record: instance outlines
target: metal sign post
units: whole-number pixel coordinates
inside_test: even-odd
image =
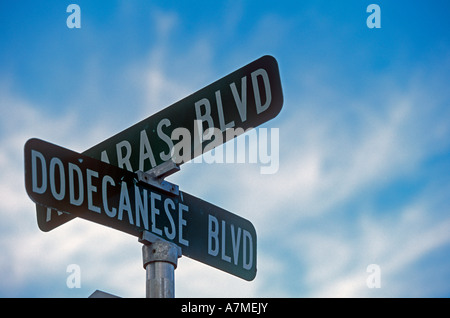
[[[182,255],[180,247],[175,244],[159,238],[146,230],[140,240],[144,244],[142,248],[143,258],[143,265],[146,271],[146,298],[174,298],[175,292],[174,272],[177,267],[177,261]]]

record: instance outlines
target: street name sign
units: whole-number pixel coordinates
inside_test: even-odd
[[[283,103],[283,97],[278,64],[274,57],[266,55],[237,70],[168,107],[83,152],[83,154],[131,171],[148,171],[161,164],[170,160],[180,165],[247,131],[260,125],[275,117],[281,110]],[[62,213],[37,205],[37,217],[39,228],[43,231],[49,231],[75,217],[75,215]]]
[[[169,193],[139,180],[138,174],[38,139],[29,139],[25,145],[24,153],[25,163],[25,184],[28,195],[37,205],[61,211],[62,215],[73,215],[140,237],[145,230],[180,247],[184,255],[249,281],[256,277],[256,264],[257,240],[255,228],[248,220],[184,192]]]
[[[222,143],[264,123],[273,118],[280,112],[283,102],[281,83],[277,61],[271,56],[264,56],[256,60],[168,107],[100,143],[84,152],[85,155],[98,159],[131,171],[147,171],[166,161],[171,160],[180,165],[210,150]],[[234,132],[227,134],[227,130]]]

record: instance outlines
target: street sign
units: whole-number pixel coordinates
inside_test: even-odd
[[[264,56],[183,99],[85,151],[85,155],[107,162],[113,165],[133,171],[147,171],[166,161],[172,160],[177,164],[182,164],[210,150],[228,140],[275,117],[281,110],[283,102],[281,83],[277,61],[271,56]]]
[[[182,191],[177,194],[167,192],[140,181],[138,174],[106,163],[38,139],[30,139],[25,145],[25,184],[28,195],[37,204],[70,214],[140,237],[145,230],[180,247],[184,255],[247,280],[253,280],[256,274],[256,232],[251,222],[243,218]]]
[[[283,97],[278,65],[274,57],[266,55],[237,70],[200,90],[83,152],[83,154],[131,171],[148,171],[164,162],[171,160],[180,165],[249,130],[273,118],[280,112],[283,102]],[[41,230],[47,232],[76,217],[72,214],[65,214],[36,205],[38,225]]]

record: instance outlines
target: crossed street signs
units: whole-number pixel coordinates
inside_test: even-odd
[[[136,236],[149,227],[152,232],[183,247],[183,254],[249,280],[253,279],[256,273],[256,233],[250,222],[211,204],[180,191],[178,195],[169,195],[135,181],[138,172],[146,172],[167,162],[175,162],[178,166],[211,150],[215,147],[275,117],[282,108],[283,98],[278,64],[272,56],[264,56],[100,143],[80,154],[34,139],[30,140],[25,147],[27,192],[36,203],[38,226],[43,231],[49,231],[77,216],[112,227]],[[75,156],[80,162],[75,162],[71,156]],[[48,179],[44,172],[48,172]]]
[[[275,117],[281,110],[283,102],[281,83],[277,61],[271,56],[264,56],[258,59],[172,105],[149,117],[87,150],[83,154],[132,171],[148,171],[166,161],[172,160],[180,165],[224,142]],[[36,205],[38,226],[43,231],[47,232],[74,218],[73,214],[66,214]],[[175,143],[170,137],[174,137],[179,143]]]

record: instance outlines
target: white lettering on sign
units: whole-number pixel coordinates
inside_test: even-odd
[[[81,205],[84,199],[84,192],[83,185],[82,172],[80,168],[76,165],[72,163],[68,163],[69,177],[69,185],[70,203],[74,205],[79,206]],[[78,198],[75,198],[75,185],[74,172],[76,172],[78,181]]]
[[[104,213],[108,218],[116,218],[131,225],[136,225],[172,241],[177,238],[177,243],[189,247],[189,242],[184,236],[183,232],[188,223],[184,214],[189,212],[189,206],[180,202],[176,203],[170,198],[163,198],[159,194],[147,189],[141,189],[130,180],[129,184],[125,181],[116,182],[110,175],[100,175],[98,171],[81,167],[72,162],[65,163],[59,158],[53,156],[48,163],[42,153],[31,149],[31,178],[32,192],[41,195],[45,194],[51,195],[56,201],[67,200],[69,204],[77,207],[86,206],[88,211],[100,214]],[[113,189],[115,194],[119,191],[118,198],[112,200],[110,194]],[[134,189],[133,202],[130,197],[129,189]],[[47,219],[49,217],[51,209],[48,209]]]
[[[128,192],[128,188],[126,182],[122,180],[121,185],[121,189],[119,202],[118,217],[119,220],[123,220],[123,212],[127,210],[128,216],[129,224],[134,225],[134,223],[132,213],[130,200]]]
[[[124,140],[115,145],[116,146],[118,165],[119,168],[124,168],[130,171],[133,171],[130,161],[130,160],[132,149],[130,142],[126,140]],[[125,153],[123,153],[122,149],[125,149]],[[141,136],[142,138],[142,133]]]
[[[59,216],[63,214],[63,212],[57,211],[50,208],[47,208],[46,215],[46,222],[50,222],[51,218],[53,212],[56,212],[58,216]]]
[[[139,161],[139,169],[140,171],[144,171],[144,164],[145,160],[149,159],[152,167],[156,166],[156,164],[152,149],[146,132],[145,130],[142,130],[140,134],[140,145],[139,150],[140,148]]]
[[[219,227],[219,221],[214,215],[208,215],[208,254],[219,257],[224,261],[231,263],[232,262],[236,265],[240,264],[244,269],[249,270],[253,267],[253,239],[250,233],[246,230],[239,227],[236,228],[233,224],[228,224],[222,219]],[[231,244],[232,248],[229,254],[227,254],[226,246],[229,246]]]
[[[97,192],[97,187],[92,184],[92,178],[98,178],[98,172],[88,169],[86,169],[87,190],[88,204],[88,209],[92,211],[97,213],[101,213],[100,208],[101,207],[95,206],[94,207],[93,200],[93,192]]]
[[[203,134],[204,131],[208,132],[211,129],[219,127],[222,132],[229,128],[233,128],[235,125],[234,121],[226,122],[224,116],[220,90],[215,92],[217,111],[219,119],[219,125],[215,125],[211,113],[211,103],[207,98],[203,98],[194,104],[195,108],[197,122],[199,121],[197,125],[199,136],[203,136],[204,139],[211,139],[211,133],[205,136]],[[259,114],[267,110],[272,100],[269,78],[266,70],[262,69],[259,69],[251,73],[251,80],[255,99],[256,113]],[[245,75],[241,80],[241,96],[239,96],[235,83],[230,83],[230,88],[234,98],[236,107],[243,122],[247,121],[247,105],[246,84],[247,80]],[[261,78],[264,84],[265,95],[264,104],[262,103],[261,94],[258,83],[258,78]],[[203,122],[207,123],[208,128],[203,131]]]
[[[170,210],[175,211],[174,210],[175,208],[175,203],[169,198],[167,198],[164,203],[164,210],[168,219],[170,223],[170,230],[166,225],[164,228],[164,232],[166,236],[170,239],[174,239],[175,237],[176,232],[175,225],[171,212]],[[170,209],[169,211],[169,206],[170,204]]]
[[[143,193],[141,197],[139,194],[139,190],[135,184],[135,188],[136,220],[136,225],[139,226],[142,219],[144,228],[148,228],[149,226],[148,221],[148,217],[146,217],[146,211],[148,211],[148,200],[142,200],[142,197],[146,198],[147,196],[147,189],[143,189]]]
[[[163,127],[169,127],[171,124],[170,120],[166,118],[164,118],[158,123],[157,128],[157,133],[158,137],[168,145],[168,149],[167,153],[161,152],[160,153],[160,158],[165,161],[170,160],[172,155],[171,154],[171,150],[172,150],[174,146],[171,138],[162,131]]]
[[[107,175],[103,177],[102,182],[102,195],[103,207],[105,212],[109,217],[113,218],[116,216],[117,210],[115,207],[112,207],[110,211],[108,204],[107,187],[109,183],[111,186],[115,186],[115,184],[114,179]]]
[[[238,93],[235,83],[231,83],[230,86],[236,105],[237,108],[242,122],[245,122],[247,119],[247,89],[246,82],[247,84],[246,76],[244,76],[241,80],[241,94]]]
[[[161,196],[158,194],[152,192],[150,196],[151,200],[151,216],[152,228],[152,232],[161,236],[162,234],[162,230],[156,227],[156,215],[159,215],[160,213],[159,209],[158,209],[154,206],[156,205],[155,202],[156,200],[160,201],[161,200]]]
[[[260,68],[251,73],[250,76],[243,76],[238,83],[232,82],[224,89],[215,91],[213,99],[201,98],[192,105],[195,116],[193,124],[194,141],[191,137],[191,127],[172,127],[170,136],[164,130],[171,126],[171,121],[165,117],[156,124],[156,135],[149,136],[150,133],[155,133],[155,129],[142,129],[139,134],[139,149],[133,148],[129,140],[122,140],[115,144],[115,151],[118,167],[133,171],[149,171],[144,167],[154,168],[158,162],[172,160],[178,163],[187,161],[191,159],[192,149],[195,149],[194,158],[209,151],[224,142],[221,133],[236,127],[236,130],[241,129],[236,122],[240,119],[243,124],[248,120],[248,100],[247,87],[251,87],[253,91],[255,112],[258,115],[268,110],[272,101],[272,94],[269,77],[266,69]],[[222,96],[226,93],[231,93],[239,118],[226,118],[225,106],[229,108],[234,105],[223,105]],[[151,143],[160,144],[167,145],[167,150],[155,154]],[[100,156],[102,161],[110,163],[108,151],[114,150],[102,150]],[[137,162],[133,167],[131,159],[134,152],[139,155]],[[209,141],[205,146],[201,147],[204,141]],[[213,117],[217,118],[218,122],[214,121]],[[197,144],[192,147],[192,141]],[[213,116],[213,110],[216,115],[218,117]],[[240,90],[237,85],[240,85]]]
[[[41,171],[43,175],[46,175],[47,173],[45,162],[45,159],[42,153],[41,153],[34,150],[31,151],[32,169],[32,191],[38,194],[40,194],[44,193],[47,189],[47,178],[42,178],[42,182],[40,187],[37,183],[38,182],[37,171],[37,161],[38,157],[41,164]]]
[[[56,200],[60,201],[64,198],[65,192],[65,179],[63,165],[62,161],[58,158],[52,158],[50,162],[50,166],[49,170],[50,176],[50,184],[51,192],[53,196]],[[56,166],[58,166],[59,174],[59,193],[57,190],[55,172],[56,174]]]
[[[254,94],[257,114],[259,114],[267,110],[271,102],[272,97],[271,96],[270,84],[269,79],[267,72],[263,69],[259,69],[252,73],[251,72],[252,83],[254,91]],[[261,97],[259,89],[258,80],[258,76],[262,77],[265,89],[266,95],[266,100],[264,104],[262,104]]]
[[[180,203],[179,206],[179,229],[178,227],[179,233],[180,243],[186,246],[189,246],[189,242],[187,240],[183,239],[183,227],[187,225],[185,219],[183,219],[183,212],[187,212],[189,211],[189,207],[185,205]]]

